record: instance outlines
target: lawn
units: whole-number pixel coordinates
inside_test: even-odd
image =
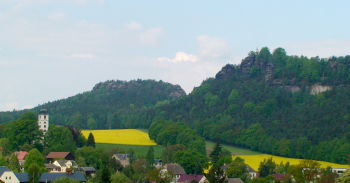
[[[246,155],[252,155],[261,154],[261,153],[253,151],[246,149],[233,146],[229,145],[222,145],[223,148],[229,151],[233,154]],[[215,146],[215,143],[210,141],[206,141],[206,149],[209,154]]]
[[[100,143],[96,144],[96,147],[102,149],[109,150],[114,148],[119,149],[125,152],[128,152],[129,149],[132,149],[135,153],[137,157],[145,157],[150,146],[134,145],[116,144],[103,144]],[[155,158],[160,158],[162,153],[162,146],[158,145],[152,146],[154,149]]]

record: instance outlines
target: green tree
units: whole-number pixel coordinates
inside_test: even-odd
[[[349,183],[350,181],[350,170],[347,170],[343,175],[336,179],[336,183]]]
[[[196,151],[192,150],[182,150],[184,151],[179,151],[175,153],[174,160],[177,164],[178,163],[185,169],[186,173],[191,174],[199,174],[203,173],[203,170],[206,166],[207,168],[207,160],[206,156]]]
[[[20,120],[30,120],[37,121],[37,117],[34,113],[30,112],[25,112],[27,113],[23,113],[21,116]]]
[[[42,133],[39,129],[38,124],[37,126],[37,121],[33,120],[23,119],[25,120],[20,120],[9,123],[6,127],[6,134],[5,134],[8,139],[9,145],[11,150],[15,150],[21,147],[26,146],[30,146],[31,148],[36,147],[41,149],[42,147]]]
[[[213,150],[210,154],[211,161],[213,164],[217,164],[219,160],[221,155],[222,149],[221,143],[217,142]]]
[[[113,175],[112,175],[111,179],[111,183],[129,183],[130,181],[130,179],[122,173],[118,172],[116,173]]]
[[[27,167],[25,171],[28,173],[30,182],[37,182],[40,176],[40,174],[43,170],[44,169],[40,168],[40,166],[34,162],[32,163]]]
[[[146,158],[149,164],[152,165],[154,162],[154,148],[151,146],[150,146],[147,153]]]
[[[29,172],[29,169],[37,171],[35,170],[38,170],[40,172],[45,172],[45,164],[44,166],[45,161],[43,156],[37,149],[33,149],[31,150],[30,150],[26,158],[26,160],[24,164],[24,168],[25,172]],[[32,164],[34,165],[36,166],[32,166]]]
[[[111,182],[111,177],[110,173],[111,174],[108,168],[107,167],[103,167],[102,169],[101,176],[101,180],[103,183],[107,183]]]
[[[50,127],[47,133],[46,134],[45,140],[47,145],[47,147],[45,150],[45,152],[74,152],[76,148],[76,146],[71,132],[66,127],[62,127],[53,125],[50,125]]]
[[[219,166],[215,165],[217,164],[212,164],[214,165],[210,168],[208,173],[205,173],[205,176],[209,182],[210,183],[227,183],[227,181],[224,170]]]
[[[249,172],[248,171],[247,166],[244,162],[244,159],[237,157],[229,164],[226,172],[227,176],[233,178],[241,178],[244,182],[248,181],[249,176]]]
[[[263,159],[265,160],[261,162],[259,168],[259,175],[262,177],[266,177],[273,174],[274,172],[275,174],[276,163],[272,160],[274,159],[271,158],[267,159]]]
[[[15,172],[20,172],[20,166],[19,162],[17,158],[14,154],[11,154],[8,160],[8,165],[9,169]]]
[[[95,140],[93,135],[90,131],[86,144],[86,146],[95,147]]]
[[[0,156],[0,166],[7,166],[8,164],[4,157],[1,155]]]

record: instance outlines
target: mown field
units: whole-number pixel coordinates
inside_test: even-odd
[[[91,132],[94,136],[95,140],[96,143],[109,144],[118,144],[135,145],[139,145],[148,146],[157,145],[154,141],[149,138],[148,133],[145,132],[141,130],[135,129],[114,129],[110,130],[82,130],[82,133],[86,139]]]
[[[280,164],[281,162],[285,163],[288,162],[292,165],[294,165],[299,164],[302,159],[289,158],[271,155],[265,154],[256,154],[254,155],[233,155],[233,158],[237,157],[237,156],[242,158],[246,161],[244,162],[253,168],[253,169],[257,171],[261,162],[265,159],[271,158],[277,163],[275,164]],[[322,161],[316,161],[319,162],[322,168],[330,167],[335,168],[349,168],[349,165],[345,165],[333,163]]]

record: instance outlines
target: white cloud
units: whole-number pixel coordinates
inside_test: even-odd
[[[157,61],[164,62],[180,63],[185,62],[197,62],[198,60],[197,56],[183,52],[177,52],[175,56],[175,58],[173,58],[161,57],[157,58]]]
[[[124,26],[126,30],[134,31],[138,31],[142,29],[143,25],[139,23],[140,22],[132,21],[128,23]]]
[[[92,59],[96,58],[96,55],[88,53],[75,53],[70,55],[71,58],[84,59]]]
[[[52,13],[48,15],[48,19],[52,21],[60,21],[65,19],[66,15],[64,13],[60,12],[56,12]]]
[[[147,29],[140,33],[139,38],[140,42],[143,44],[150,45],[154,45],[158,44],[161,39],[164,35],[164,32],[162,28],[155,27],[157,28],[151,28]]]
[[[197,37],[197,41],[199,49],[199,54],[202,59],[211,60],[213,61],[224,60],[228,62],[231,56],[231,50],[228,42],[225,40],[221,38],[211,36],[207,35],[200,35],[198,36]]]

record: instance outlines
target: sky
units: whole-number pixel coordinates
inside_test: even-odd
[[[154,79],[178,84],[188,93],[206,79],[213,76],[226,64],[239,64],[248,52],[266,46],[272,50],[278,47],[284,47],[289,55],[317,56],[324,57],[350,55],[350,16],[349,11],[350,1],[346,0],[240,0],[223,0],[219,1],[199,0],[178,0],[174,1],[156,0],[123,1],[115,0],[0,0],[0,111],[29,108],[48,102],[68,97],[91,89],[96,83],[108,80]]]

